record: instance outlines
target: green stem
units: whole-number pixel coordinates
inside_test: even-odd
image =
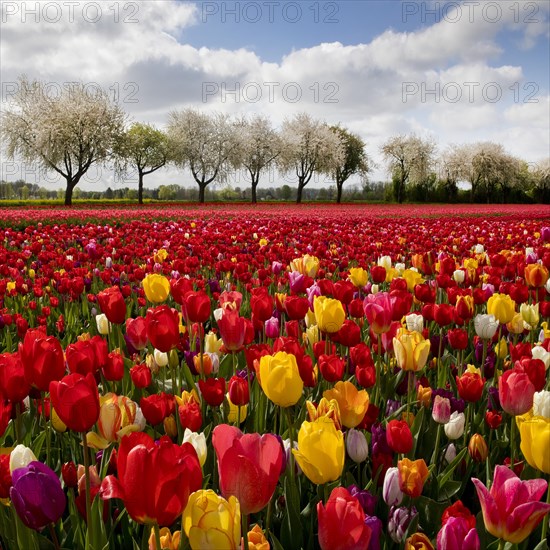
[[[481,366],[481,376],[483,379],[484,375],[485,361],[486,361],[487,351],[488,341],[485,339],[483,339],[483,348]]]
[[[290,449],[289,454],[290,479],[291,484],[294,484],[294,475],[295,471],[294,464],[294,456],[292,451],[293,447],[294,436],[293,425],[291,416],[291,412],[289,407],[285,408],[287,419],[289,434]]]
[[[15,409],[16,413],[15,426],[16,438],[17,444],[22,444],[22,440],[21,411],[20,405],[19,401],[16,405]]]
[[[510,467],[513,471],[514,470],[515,462],[515,417],[511,416],[510,435],[510,444],[511,448],[510,453]]]
[[[93,520],[91,510],[91,489],[89,468],[90,466],[89,453],[87,441],[85,432],[82,432],[83,452],[84,457],[85,477],[86,499],[85,498],[86,509],[87,525],[88,531],[91,535],[87,538],[88,544],[93,548],[93,544],[90,545],[90,540],[93,536]]]
[[[505,546],[505,541],[503,539],[499,539],[498,550],[504,550]]]
[[[241,528],[244,545],[245,550],[248,550],[248,515],[246,514],[241,514]]]
[[[153,525],[154,532],[155,538],[156,550],[162,550],[160,538],[160,533],[159,526],[157,522],[156,521]]]
[[[547,537],[549,518],[550,520],[550,513],[547,513],[545,517],[543,518],[542,527],[541,542],[545,541]],[[549,505],[550,503],[550,482],[547,488],[547,496],[546,501]],[[550,475],[549,477],[549,483],[550,481]]]
[[[434,470],[436,477],[438,473],[438,460],[440,444],[441,438],[442,424],[438,424],[435,446],[431,461],[434,466],[435,466]]]
[[[56,533],[55,529],[55,525],[51,522],[48,526],[50,534],[55,550],[60,550],[59,542]]]

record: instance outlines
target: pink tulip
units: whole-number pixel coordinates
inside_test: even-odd
[[[243,434],[238,428],[224,424],[214,427],[212,441],[217,457],[221,492],[224,497],[235,496],[239,501],[242,513],[246,515],[260,511],[267,505],[275,490],[283,464],[283,449],[278,439],[273,434],[265,434],[261,436],[257,433]]]
[[[374,294],[369,294],[365,299],[363,303],[363,308],[367,319],[373,331],[377,334],[383,334],[389,330],[392,322],[392,314],[394,301],[387,292],[381,292]]]
[[[490,490],[478,479],[472,478],[480,501],[486,530],[496,537],[512,543],[520,543],[529,536],[550,509],[550,504],[539,502],[547,487],[547,482],[542,479],[535,479],[522,481],[512,470],[502,465],[497,465],[495,469],[493,483]]]
[[[502,408],[508,413],[515,416],[523,414],[529,411],[533,406],[535,388],[525,371],[515,368],[505,372],[499,379],[499,398]]]

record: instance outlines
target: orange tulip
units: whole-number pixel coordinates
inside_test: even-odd
[[[403,493],[408,495],[413,498],[419,497],[422,492],[424,484],[429,475],[428,469],[424,460],[420,459],[413,461],[406,458],[398,462],[398,467],[400,478],[400,487]]]

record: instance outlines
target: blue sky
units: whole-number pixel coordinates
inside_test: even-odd
[[[131,120],[148,122],[164,128],[170,111],[189,107],[238,115],[260,113],[270,117],[275,127],[302,110],[331,124],[340,123],[359,134],[367,143],[367,152],[376,164],[372,179],[388,178],[379,150],[383,142],[393,135],[413,133],[434,139],[441,154],[454,144],[481,141],[500,142],[508,152],[534,163],[549,156],[550,84],[550,3],[546,0],[477,0],[470,2],[378,0],[313,1],[255,0],[234,2],[163,0],[79,2],[71,15],[64,1],[39,0],[40,14],[24,14],[24,7],[35,3],[4,0],[0,5],[2,32],[0,36],[0,73],[3,103],[21,73],[51,83],[54,87],[78,80],[113,90],[113,98],[122,103]],[[170,166],[152,175],[147,185],[182,182],[181,170]],[[99,179],[82,183],[83,187],[113,185],[113,174],[105,167]],[[1,177],[13,176],[13,165],[2,161]],[[92,4],[101,6],[101,14],[94,13]]]

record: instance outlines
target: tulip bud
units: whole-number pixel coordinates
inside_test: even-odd
[[[10,455],[10,460],[9,464],[10,468],[10,473],[13,473],[14,470],[28,466],[28,464],[34,461],[38,461],[31,449],[19,443],[13,450]]]
[[[468,450],[471,458],[476,462],[483,462],[487,459],[488,453],[488,448],[486,443],[482,435],[475,433],[471,438],[468,445]]]
[[[545,365],[547,371],[550,366],[550,352],[546,351],[546,349],[539,345],[532,347],[531,353],[533,359],[538,359],[542,360]]]
[[[164,352],[162,352],[157,349],[155,349],[153,354],[155,363],[159,367],[163,367],[167,366],[169,361],[168,358],[168,354]]]
[[[96,315],[95,320],[96,318],[96,324],[99,334],[103,335],[107,335],[110,331],[109,322],[106,315],[102,313],[103,314]]]
[[[445,461],[449,464],[455,459],[457,454],[455,445],[451,442],[447,447],[444,457]]]
[[[463,269],[458,269],[460,270],[455,270],[453,273],[453,279],[459,284],[463,283],[465,278],[465,273]]]
[[[392,540],[397,543],[402,542],[409,526],[418,513],[415,507],[413,505],[411,508],[399,507],[401,508],[391,507],[388,522],[388,532]]]
[[[77,469],[75,464],[72,460],[68,462],[64,463],[61,469],[62,476],[65,486],[69,488],[76,488],[78,484]]]
[[[389,467],[384,478],[383,489],[383,493],[382,493],[384,501],[388,506],[398,506],[402,501],[404,496],[400,486],[400,475],[397,467]]]
[[[496,332],[499,326],[499,322],[497,320],[494,315],[479,314],[474,317],[474,325],[476,333],[480,338],[488,340],[492,339]]]
[[[163,419],[163,424],[165,432],[170,438],[175,438],[177,435],[177,427],[175,419],[176,418],[172,415],[171,415]]]
[[[447,424],[449,421],[451,415],[450,402],[448,398],[441,397],[440,395],[436,395],[434,400],[432,413],[432,417],[434,421],[440,424]]]
[[[230,380],[228,386],[228,390],[230,399],[233,404],[239,406],[243,406],[249,404],[249,393],[248,384],[247,380],[235,375]]]
[[[351,428],[346,435],[346,447],[348,454],[352,460],[358,464],[364,461],[368,458],[368,444],[365,436],[363,432]]]
[[[184,434],[183,439],[183,443],[187,442],[191,444],[195,449],[197,453],[201,467],[204,466],[207,456],[207,450],[206,441],[204,433],[193,432],[188,428],[186,428]]]
[[[424,316],[412,313],[407,315],[405,319],[408,330],[412,332],[414,331],[422,333],[424,326]]]
[[[272,317],[265,321],[265,334],[267,338],[274,339],[279,337],[280,329],[279,321],[276,317]]]
[[[459,438],[463,435],[464,431],[465,423],[465,417],[464,413],[459,413],[456,411],[451,414],[448,424],[447,422],[444,427],[445,432],[446,436],[450,439],[455,440]]]

